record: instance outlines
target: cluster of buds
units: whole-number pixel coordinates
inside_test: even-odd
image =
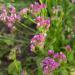
[[[34,3],[36,4],[31,4],[30,7],[31,13],[34,14],[39,14],[43,8],[46,8],[46,5],[44,4],[40,4],[37,2]]]
[[[41,34],[38,34],[34,36],[33,37],[31,40],[30,45],[31,43],[30,47],[31,51],[35,51],[36,46],[37,47],[39,47],[43,48],[45,40],[45,36]]]
[[[45,33],[49,30],[50,24],[50,19],[45,19],[44,17],[40,17],[40,16],[35,19],[35,20],[37,24],[37,28],[41,33]]]
[[[61,65],[61,63],[66,61],[66,57],[64,53],[63,52],[55,53],[54,54],[54,50],[49,50],[48,53],[49,57],[46,57],[42,62],[42,66],[44,74],[47,75],[54,71],[56,69]]]

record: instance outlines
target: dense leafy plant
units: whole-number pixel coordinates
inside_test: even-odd
[[[74,65],[75,61],[74,60],[74,53],[75,53],[74,49],[75,49],[73,40],[74,38],[74,33],[72,30],[72,19],[70,15],[72,11],[72,5],[70,1],[68,0],[62,1],[64,0],[39,0],[39,4],[38,2],[33,3],[35,4],[29,4],[31,5],[27,8],[24,8],[20,10],[21,9],[15,10],[17,9],[13,6],[9,4],[5,6],[5,5],[2,7],[0,17],[1,25],[0,30],[1,28],[0,39],[0,53],[1,63],[3,63],[3,60],[1,59],[7,59],[8,69],[8,73],[6,74],[15,75],[23,75],[27,74],[32,75],[53,75],[69,75],[69,66],[70,66]],[[6,51],[3,51],[4,50]]]

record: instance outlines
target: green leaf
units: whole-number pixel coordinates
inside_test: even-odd
[[[8,67],[8,73],[12,75],[21,75],[22,65],[21,67],[21,62],[17,60],[13,60],[15,61],[11,63]]]
[[[4,42],[8,45],[13,45],[13,41],[9,39],[5,39]]]
[[[74,52],[72,51],[73,52],[69,52],[67,56],[69,62],[73,62],[74,60]]]

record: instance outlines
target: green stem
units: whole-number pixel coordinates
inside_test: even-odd
[[[30,21],[34,23],[37,23],[29,17],[24,15],[24,18],[26,18]]]
[[[19,23],[24,27],[34,32],[35,32],[35,30],[22,23],[21,22],[17,22]]]
[[[6,39],[8,39],[12,41],[17,42],[23,43],[25,41],[15,39],[15,38],[8,37],[0,35],[0,41]],[[28,39],[24,39],[27,40],[28,42]]]

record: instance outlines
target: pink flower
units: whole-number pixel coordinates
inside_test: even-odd
[[[48,30],[50,26],[50,19],[45,19],[44,17],[38,16],[35,20],[35,21],[37,25],[36,27],[39,31],[40,32],[43,34],[45,34]]]
[[[15,23],[13,22],[15,22],[15,18],[12,16],[7,16],[6,20],[7,18],[7,22]]]
[[[36,35],[31,39],[31,43],[36,41],[39,42],[44,42],[45,40],[45,39],[44,35],[38,34]]]
[[[3,5],[0,16],[0,20],[4,22],[6,21],[7,13],[6,7]]]
[[[32,43],[30,46],[30,50],[33,51],[35,50],[35,47]]]
[[[30,8],[33,8],[35,6],[32,4],[30,4]]]
[[[58,60],[60,63],[66,61],[67,60],[66,55],[62,52],[58,53],[55,53],[54,55],[54,59]]]
[[[9,28],[13,27],[13,26],[16,21],[20,21],[20,17],[18,15],[14,14],[13,15],[7,16],[6,19],[6,24]]]
[[[47,57],[42,61],[42,65],[43,73],[46,75],[58,68],[60,65],[61,64],[57,62],[53,59],[49,57]]]
[[[60,62],[66,61],[67,60],[66,55],[62,52],[58,53],[60,54]]]
[[[20,21],[21,20],[21,16],[20,15],[16,15],[15,19],[16,21]]]
[[[13,25],[13,23],[9,22],[6,23],[6,24],[8,28],[12,29]]]
[[[54,50],[49,50],[48,53],[48,55],[54,55]]]
[[[20,21],[21,20],[21,16],[20,15],[15,13],[16,14],[11,14],[11,17],[15,18],[14,19],[14,21]]]
[[[41,4],[40,7],[41,9],[46,8],[46,5],[45,4]]]
[[[50,20],[48,18],[47,20],[43,20],[43,21],[37,23],[37,28],[38,28],[42,27],[46,29],[44,30],[48,30],[50,26]]]
[[[7,16],[6,19],[6,24],[8,28],[12,28],[13,27],[14,19],[15,21],[14,17],[10,16]]]
[[[40,4],[37,2],[34,3],[36,4],[31,4],[30,6],[31,12],[32,14],[36,14],[40,13],[40,11],[44,8],[46,8],[46,5],[44,4]]]
[[[50,74],[52,72],[60,66],[62,62],[66,61],[66,57],[64,53],[62,52],[56,53],[54,54],[54,50],[49,50],[48,52],[49,54],[53,54],[54,56],[55,57],[47,57],[44,59],[43,60],[41,66],[42,64],[43,73],[46,75]]]
[[[72,49],[70,45],[66,45],[68,46],[65,46],[66,51],[72,52],[71,51]]]
[[[32,38],[30,43],[31,45],[30,46],[31,50],[34,50],[37,46],[42,47],[44,46],[45,38],[45,36],[41,34],[38,34],[36,35]]]
[[[39,16],[34,20],[38,23],[44,20],[44,18],[40,16]]]
[[[16,8],[15,7],[11,5],[9,8],[9,12],[12,14],[15,14],[16,12]]]
[[[75,0],[72,0],[72,3],[75,3]]]
[[[3,5],[2,8],[2,13],[6,13],[7,11],[5,5]]]
[[[19,14],[22,15],[26,14],[28,12],[28,8],[22,8],[24,9],[20,10]]]
[[[55,53],[54,56],[55,59],[58,59],[59,57],[59,53]]]

